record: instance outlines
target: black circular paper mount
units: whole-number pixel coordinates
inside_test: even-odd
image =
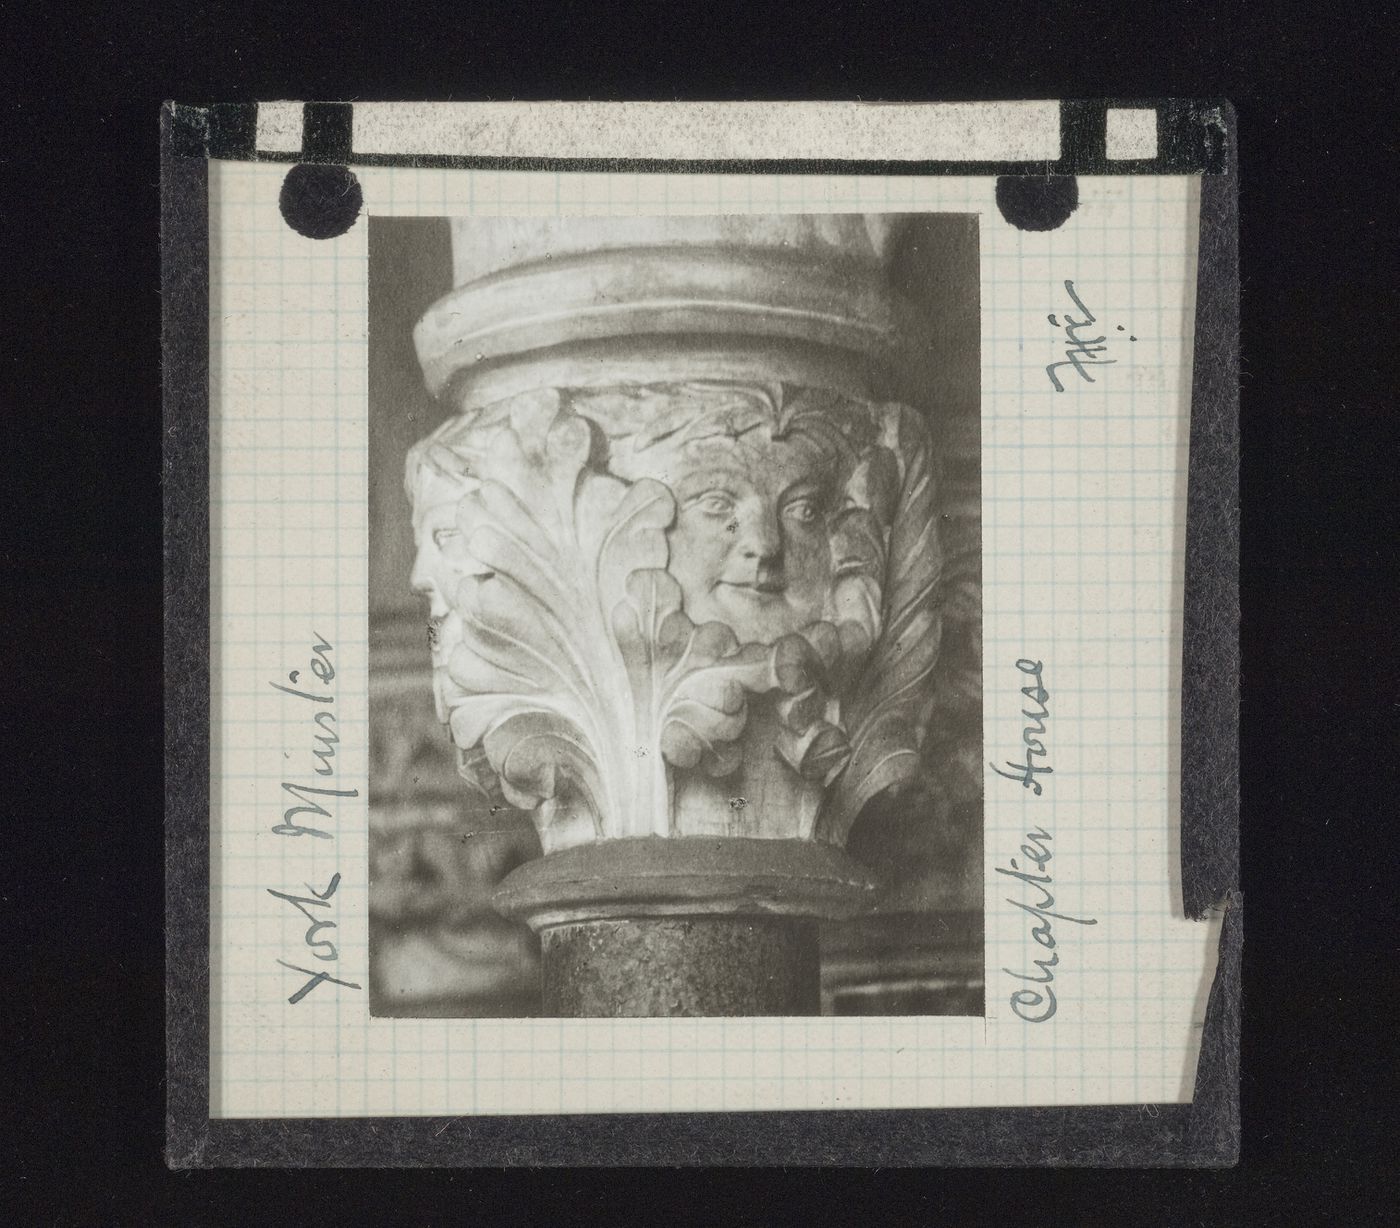
[[[1056,175],[1022,176],[1002,176],[997,179],[995,192],[998,208],[1007,222],[1021,230],[1042,232],[1055,229],[1064,224],[1079,205],[1077,179],[1073,176]]]
[[[296,232],[310,239],[328,239],[338,237],[352,228],[363,207],[363,192],[356,176],[346,166],[325,164],[298,164],[289,171],[283,183],[279,199],[279,208],[286,223]]]

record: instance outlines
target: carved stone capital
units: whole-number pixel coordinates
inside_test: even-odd
[[[917,771],[939,646],[937,472],[925,423],[910,408],[870,395],[872,365],[893,345],[895,315],[882,269],[883,222],[850,217],[521,224],[505,237],[480,223],[456,224],[458,288],[426,315],[415,336],[428,382],[453,413],[409,454],[406,474],[418,551],[412,584],[428,600],[436,705],[458,748],[462,778],[484,798],[530,812],[545,855],[507,878],[496,904],[542,929],[632,917],[847,916],[872,894],[872,880],[839,850],[864,804]]]
[[[449,724],[471,786],[533,813],[546,854],[597,840],[690,836],[814,840],[840,845],[864,802],[914,769],[939,632],[932,591],[938,576],[932,473],[922,424],[903,406],[858,400],[820,389],[710,382],[529,392],[455,415],[410,455],[407,469],[419,551],[414,583],[431,601],[437,711]]]

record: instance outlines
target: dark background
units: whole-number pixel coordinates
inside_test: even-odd
[[[1385,488],[1393,466],[1395,243],[1392,5],[1179,4],[1162,11],[983,5],[704,6],[654,14],[582,7],[445,6],[434,14],[325,8],[297,19],[285,5],[218,4],[93,14],[35,5],[6,8],[0,235],[7,273],[0,358],[7,464],[0,515],[8,818],[12,852],[0,901],[6,932],[10,1214],[16,1223],[245,1223],[257,1210],[280,1221],[576,1222],[590,1215],[712,1223],[821,1222],[1280,1224],[1386,1223],[1395,1208],[1395,1164],[1381,1132],[1394,1113],[1381,1076],[1393,1073],[1396,981],[1393,853],[1396,517]],[[1244,959],[1243,1156],[1238,1170],[1198,1172],[536,1173],[167,1173],[163,1166],[161,583],[157,111],[163,97],[194,103],[275,98],[1046,98],[1227,96],[1238,109],[1243,257],[1243,886],[1250,913]]]

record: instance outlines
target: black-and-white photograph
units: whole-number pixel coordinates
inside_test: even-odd
[[[983,1014],[983,902],[979,232],[976,214],[855,214],[602,217],[369,218],[370,1002],[373,1015],[417,1017],[585,1017]]]

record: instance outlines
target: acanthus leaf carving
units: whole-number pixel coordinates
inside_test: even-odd
[[[437,561],[436,589],[447,593],[436,652],[440,704],[462,753],[462,775],[483,792],[533,810],[547,850],[602,837],[736,831],[793,835],[840,844],[866,801],[916,774],[939,676],[940,604],[956,579],[957,555],[945,576],[937,511],[942,496],[924,423],[905,406],[857,401],[823,390],[747,384],[679,384],[596,390],[544,389],[464,412],[421,444],[409,461],[416,527],[439,523],[450,491],[452,532]],[[735,551],[757,531],[756,508],[773,517],[790,545],[788,563],[743,565]],[[726,798],[757,790],[764,800],[754,819],[726,819]],[[734,777],[716,793],[694,782]],[[438,478],[417,476],[414,464],[435,466]]]
[[[588,424],[554,403],[532,399],[514,413],[494,420],[487,439],[474,445],[478,479],[457,504],[457,526],[476,565],[459,577],[452,602],[461,619],[462,638],[447,662],[453,690],[446,707],[458,746],[481,747],[508,803],[534,810],[546,849],[614,835],[671,834],[670,782],[666,765],[723,778],[739,766],[749,695],[780,691],[801,702],[781,705],[776,754],[803,778],[827,782],[843,764],[849,747],[820,684],[841,652],[842,631],[822,624],[809,638],[791,633],[770,644],[740,645],[732,629],[716,621],[696,625],[684,611],[680,586],[668,572],[666,532],[677,511],[668,487],[645,477],[629,483],[589,467],[593,444]],[[482,764],[464,757],[476,779],[483,778]]]
[[[881,631],[841,712],[852,744],[848,763],[824,798],[818,829],[824,837],[841,844],[865,804],[878,793],[901,786],[916,777],[931,695],[930,681],[937,663],[940,644],[940,619],[937,601],[942,559],[936,524],[937,486],[926,430],[906,407],[886,405],[887,454],[902,466],[885,559]],[[887,478],[878,489],[887,495],[890,485]]]

